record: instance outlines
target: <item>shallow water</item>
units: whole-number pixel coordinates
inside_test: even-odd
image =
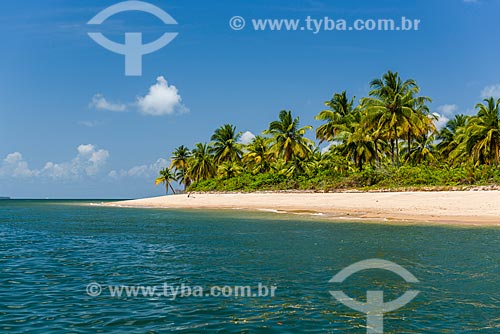
[[[130,209],[89,206],[83,201],[0,201],[0,332],[5,333],[343,333],[366,333],[366,316],[341,304],[329,294],[329,290],[342,290],[355,299],[366,300],[366,290],[383,290],[386,301],[396,298],[409,289],[419,290],[420,294],[406,306],[384,315],[385,333],[500,333],[500,228],[423,226],[325,222],[293,215],[223,211]],[[112,297],[108,286],[161,286],[165,283],[175,287],[250,286],[255,290],[259,284],[276,287],[275,297],[176,296],[155,294],[151,296]],[[420,282],[408,284],[395,274],[381,270],[369,270],[355,274],[341,284],[327,282],[339,271],[350,264],[370,258],[390,260],[407,268]],[[93,297],[86,292],[87,284],[97,282],[102,286],[101,295]]]

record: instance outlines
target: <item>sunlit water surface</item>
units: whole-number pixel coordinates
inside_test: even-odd
[[[396,298],[409,289],[419,290],[420,294],[403,308],[384,315],[385,333],[500,333],[500,229],[328,222],[299,216],[231,211],[190,211],[112,208],[86,205],[83,201],[12,201],[0,201],[0,333],[366,333],[365,315],[340,304],[329,294],[329,290],[341,290],[363,302],[367,290],[384,290],[386,301]],[[112,285],[161,286],[165,283],[174,286],[250,286],[255,289],[259,283],[277,288],[275,297],[180,297],[164,296],[112,297],[108,289]],[[355,262],[370,258],[386,259],[402,265],[418,278],[419,283],[409,284],[395,274],[380,270],[369,270],[354,275],[341,284],[327,282],[341,269]],[[102,294],[95,297],[87,295],[86,288],[91,281],[102,285]]]

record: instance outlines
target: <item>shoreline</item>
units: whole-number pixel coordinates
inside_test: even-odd
[[[172,195],[106,203],[102,205],[109,207],[180,209],[232,209],[304,215],[312,217],[316,216],[322,219],[348,221],[377,221],[381,222],[426,223],[479,226],[500,226],[500,190],[477,191],[435,191],[413,192],[353,192],[331,193],[293,192],[216,193],[195,193]]]

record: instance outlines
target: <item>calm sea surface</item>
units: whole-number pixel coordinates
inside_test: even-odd
[[[12,201],[0,201],[0,333],[366,333],[366,316],[341,304],[328,291],[339,290],[363,302],[368,290],[383,290],[386,302],[397,298],[410,288],[421,293],[406,306],[384,315],[385,333],[500,333],[500,229],[326,222],[301,216],[230,211],[195,211],[111,208],[87,205],[88,201]],[[408,283],[393,273],[378,269],[366,270],[353,275],[341,283],[328,283],[332,276],[350,264],[370,258],[385,259],[399,264],[411,272],[420,282]],[[257,292],[259,285],[276,288],[275,295],[242,297],[205,295],[212,288],[247,286]],[[120,286],[149,288],[154,290],[139,290],[138,296],[112,296],[113,289]],[[202,296],[187,293],[194,287],[204,288]],[[179,294],[163,293],[165,286],[179,289]]]

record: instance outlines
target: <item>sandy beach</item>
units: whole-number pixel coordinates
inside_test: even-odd
[[[151,208],[205,209],[234,209],[285,212],[298,214],[313,215],[339,220],[358,220],[447,223],[451,224],[500,226],[500,191],[438,191],[434,192],[396,192],[362,193],[271,193],[264,192],[252,193],[201,193],[173,195],[108,203],[107,206]]]

